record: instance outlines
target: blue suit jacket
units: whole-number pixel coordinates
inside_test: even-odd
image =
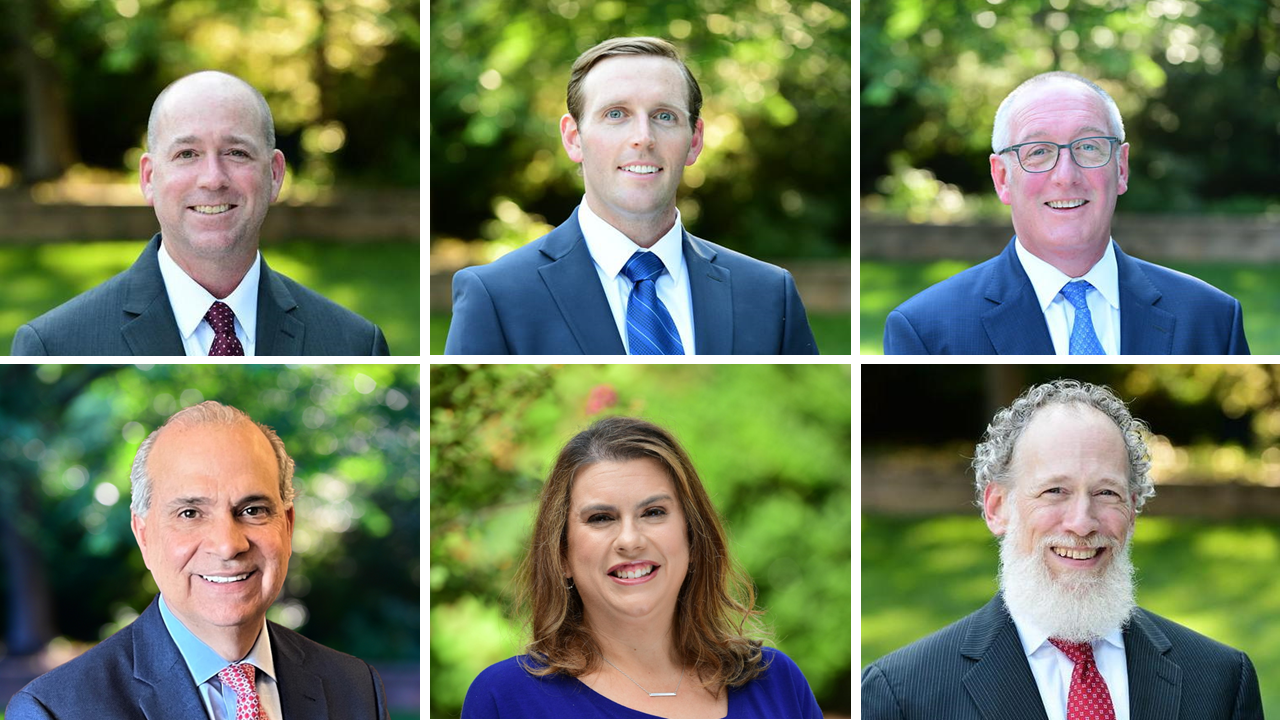
[[[185,350],[167,294],[158,261],[161,234],[156,233],[131,268],[20,327],[12,343],[11,354],[86,356],[185,355]],[[279,273],[273,272],[261,258],[257,303],[256,356],[299,355],[354,356],[389,355],[388,344],[378,326]]]
[[[488,265],[460,269],[453,278],[453,315],[446,344],[445,354],[625,354],[624,346],[580,228],[576,209],[569,219],[550,233]],[[817,354],[817,347],[790,272],[684,233],[683,251],[691,289],[696,353],[704,355],[749,354]]]
[[[861,700],[862,720],[1044,720],[1047,715],[1015,626],[999,594],[983,608],[956,623],[871,663],[862,673]],[[1261,720],[1263,716],[1257,675],[1247,655],[1139,607],[1123,631],[1131,720]]]
[[[209,720],[195,683],[154,602],[133,623],[75,659],[39,677],[14,696],[6,711],[5,720]],[[388,716],[382,683],[376,671],[364,661],[324,647],[270,621],[268,625],[284,720],[343,720],[384,719]]]
[[[999,256],[966,270],[917,294],[888,315],[883,345],[886,354],[1054,354],[1053,343],[1030,280],[1017,257],[1012,239]],[[1250,354],[1242,323],[1242,308],[1237,300],[1199,279],[1125,255],[1115,243],[1119,282],[1122,354]]]

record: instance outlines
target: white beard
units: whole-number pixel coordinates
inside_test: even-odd
[[[1004,601],[1013,615],[1049,632],[1050,636],[1073,642],[1091,642],[1124,625],[1135,609],[1134,570],[1130,556],[1131,530],[1120,544],[1103,538],[1088,537],[1089,544],[1096,546],[1101,542],[1112,556],[1103,569],[1096,571],[1065,572],[1056,577],[1050,573],[1045,554],[1050,546],[1079,546],[1081,540],[1063,536],[1046,537],[1028,554],[1017,549],[1025,532],[1015,510],[1011,515],[1007,533],[1001,538],[999,581]]]

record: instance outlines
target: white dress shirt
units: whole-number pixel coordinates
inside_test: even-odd
[[[578,221],[624,346],[630,355],[626,326],[626,308],[633,284],[620,270],[636,251],[643,250],[621,232],[591,211],[585,196],[579,207]],[[686,355],[696,355],[693,334],[691,292],[686,264],[683,254],[683,229],[678,209],[673,227],[648,250],[658,255],[667,270],[655,282],[657,298],[663,303],[674,322]]]
[[[186,356],[206,357],[215,338],[215,332],[203,318],[217,299],[182,270],[167,252],[162,240],[158,254],[159,265],[167,293],[184,346]],[[260,253],[255,253],[254,262],[235,290],[220,301],[230,307],[235,316],[235,333],[242,345],[246,357],[255,355],[256,321],[257,300],[261,260]]]
[[[1075,320],[1076,309],[1060,292],[1064,285],[1073,280],[1087,280],[1093,288],[1087,292],[1086,298],[1096,334],[1104,351],[1109,355],[1118,355],[1120,348],[1120,317],[1118,271],[1113,244],[1109,239],[1104,255],[1089,271],[1079,278],[1072,278],[1024,248],[1020,240],[1014,239],[1017,256],[1030,280],[1043,313],[1057,355],[1069,355],[1071,330]]]
[[[236,720],[237,697],[233,688],[221,681],[217,673],[230,664],[191,632],[169,609],[161,595],[160,608],[162,618],[192,676],[205,709],[211,720]],[[265,619],[255,643],[246,656],[237,662],[251,663],[255,668],[255,689],[258,694],[260,706],[271,720],[283,718],[276,673]]]
[[[1062,651],[1049,642],[1049,633],[1015,616],[1013,620],[1037,686],[1049,720],[1065,720],[1072,673],[1075,665]],[[1118,627],[1092,643],[1095,663],[1108,688],[1117,720],[1130,720],[1126,657],[1122,632]]]

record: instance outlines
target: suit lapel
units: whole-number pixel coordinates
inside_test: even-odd
[[[1176,319],[1172,314],[1156,306],[1162,295],[1135,261],[1121,251],[1118,244],[1113,242],[1117,264],[1120,293],[1121,333],[1121,354],[1172,354]]]
[[[275,355],[280,356],[301,355],[305,331],[304,323],[289,313],[298,305],[281,279],[266,265],[265,258],[261,260],[257,307],[256,354],[262,356]]]
[[[727,355],[733,353],[733,340],[734,334],[731,278],[729,269],[713,263],[717,251],[704,241],[685,232],[683,250],[693,307],[693,322],[695,338],[695,352],[700,355]]]
[[[307,670],[305,651],[276,629],[274,623],[267,623],[270,637],[280,696],[283,720],[291,720],[298,718],[328,720],[328,708],[323,681],[318,675]]]
[[[1012,239],[997,260],[983,297],[996,304],[982,315],[982,323],[996,354],[1053,354],[1054,350],[1043,313],[1037,301],[1034,287],[1018,259]]]
[[[159,609],[157,597],[133,625],[133,655],[134,677],[144,686],[138,694],[138,706],[147,720],[206,720],[207,716],[189,669],[164,625]]]
[[[977,661],[963,679],[965,689],[985,720],[1047,720],[1047,716],[1036,684],[1015,627],[1004,606],[1002,596],[998,595],[975,615],[974,621],[963,640],[960,651],[964,656]]]
[[[581,231],[576,208],[571,217],[546,236],[541,252],[551,261],[537,269],[571,333],[584,354],[625,354],[625,349]]]
[[[1171,643],[1159,628],[1150,623],[1141,609],[1137,609],[1124,631],[1125,649],[1129,691],[1130,720],[1165,720],[1179,717],[1182,685],[1181,680],[1182,668],[1164,656],[1171,648]]]
[[[160,234],[156,233],[129,271],[123,310],[132,317],[124,321],[121,327],[121,334],[132,355],[185,355],[185,350],[165,288],[158,261],[158,251],[160,244]]]

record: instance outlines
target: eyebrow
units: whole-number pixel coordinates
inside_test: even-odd
[[[612,505],[596,503],[585,507],[581,509],[579,514],[585,514],[597,512],[618,512],[617,507]],[[635,508],[639,509],[645,506],[664,500],[669,501],[674,499],[668,494],[664,493],[652,496],[636,503]]]
[[[1085,133],[1085,132],[1094,133],[1100,136],[1104,136],[1108,131],[1092,126],[1086,126],[1078,128],[1078,132]],[[1046,131],[1038,130],[1025,136],[1022,142],[1031,141],[1037,139],[1046,137],[1049,133]],[[1090,137],[1087,135],[1080,135],[1073,139],[1078,139],[1081,137]]]
[[[614,99],[599,105],[600,109],[606,109],[618,106],[632,106],[636,102],[626,99]],[[655,109],[666,109],[681,113],[688,113],[686,109],[678,105],[664,102],[660,102],[656,104]]]
[[[254,142],[246,136],[232,134],[222,135],[220,139],[222,143],[232,145],[243,145],[251,147],[256,147]],[[200,138],[195,135],[184,135],[173,140],[170,144],[170,148],[185,145],[191,145],[200,143]]]
[[[184,506],[189,506],[204,507],[213,505],[214,501],[210,498],[199,496],[188,496],[176,498],[168,503],[168,507],[173,508]],[[239,506],[257,502],[274,503],[274,499],[268,495],[260,493],[246,496],[233,503],[233,506]]]

